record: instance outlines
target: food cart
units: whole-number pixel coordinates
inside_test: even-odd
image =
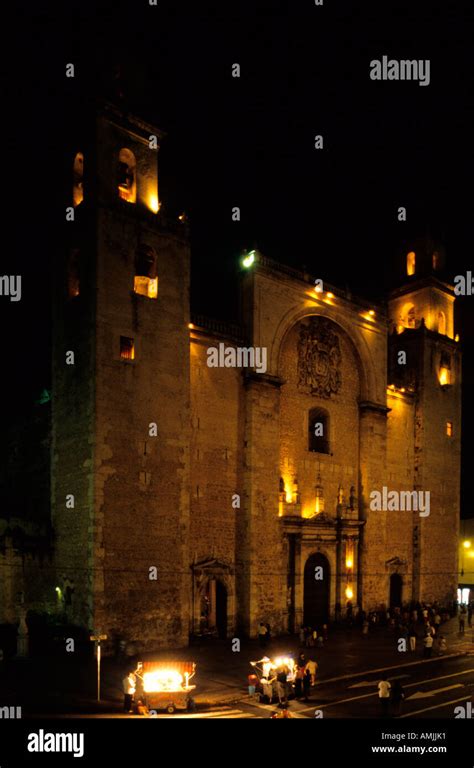
[[[162,661],[158,662],[138,662],[136,674],[142,681],[144,698],[148,710],[166,710],[170,715],[177,710],[189,709],[192,705],[192,693],[195,689],[196,685],[190,685],[190,681],[194,675],[196,666],[194,662],[183,661],[177,662]]]
[[[290,655],[283,655],[272,658],[265,656],[259,660],[250,662],[251,666],[256,670],[259,678],[259,692],[269,695],[265,690],[269,684],[268,681],[276,677],[278,670],[282,667],[287,667],[287,683],[289,691],[292,691],[293,685],[296,678],[296,664],[294,658]],[[269,696],[270,700],[273,697]]]

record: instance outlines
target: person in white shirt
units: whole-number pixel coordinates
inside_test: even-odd
[[[136,688],[136,678],[134,673],[131,672],[125,676],[122,681],[122,684],[124,696],[124,712],[129,714],[132,710],[132,705],[135,692]]]
[[[382,716],[388,716],[389,712],[389,708],[391,685],[388,680],[381,680],[378,685],[378,694],[382,712]]]
[[[433,637],[431,633],[424,638],[424,658],[431,658],[433,643]]]

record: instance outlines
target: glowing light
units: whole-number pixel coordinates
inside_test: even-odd
[[[181,690],[183,686],[183,677],[178,671],[171,669],[161,669],[155,671],[144,673],[143,678],[143,686],[145,692],[169,691],[174,691]]]
[[[315,286],[314,291],[317,293],[322,293],[323,289],[321,285],[319,284]]]
[[[286,491],[286,503],[292,503],[292,495],[291,491]]]
[[[326,298],[332,299],[334,298],[334,294],[331,292],[327,292],[326,296],[328,297]]]
[[[399,390],[403,393],[406,391],[405,388],[406,387],[403,387]]]
[[[189,323],[188,326],[189,329],[194,329],[194,325],[193,323]]]
[[[293,658],[284,656],[280,656],[275,658],[272,662],[272,668],[275,669],[282,666],[287,666],[292,674],[295,667],[295,663]]]
[[[410,276],[415,274],[415,270],[416,256],[415,252],[412,251],[407,254],[407,275]]]
[[[348,569],[352,569],[353,565],[353,561],[352,557],[347,557],[346,560],[346,568]]]
[[[441,367],[439,373],[439,382],[441,386],[443,386],[447,384],[449,384],[449,370],[445,367]]]
[[[348,600],[351,600],[353,597],[353,591],[351,587],[347,587],[345,591],[345,595]]]
[[[463,543],[464,548],[468,549],[469,548],[471,547],[471,542],[469,540],[465,540]]]
[[[58,597],[61,593],[61,588],[57,586],[56,588],[55,586],[55,590],[58,595]]]
[[[134,276],[134,291],[136,294],[143,295],[149,298],[156,299],[158,294],[158,277],[154,278],[150,278],[145,276]]]
[[[459,342],[460,339],[459,334],[456,334],[455,337],[455,342]]]
[[[373,317],[375,315],[375,311],[371,309],[370,311],[369,309],[369,315]]]
[[[187,216],[183,213],[178,216],[178,220],[182,222],[185,222],[187,217],[185,217]]]
[[[242,263],[245,268],[248,268],[252,266],[255,261],[255,251],[251,251],[242,259]]]
[[[154,213],[158,213],[160,205],[159,203],[158,196],[155,194],[150,194],[148,198],[147,205],[150,210]]]

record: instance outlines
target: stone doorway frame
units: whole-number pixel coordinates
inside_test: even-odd
[[[207,592],[211,581],[220,581],[226,590],[227,596],[227,638],[234,632],[235,624],[235,576],[231,566],[214,558],[206,558],[191,565],[192,577],[191,604],[191,611],[189,631],[191,635],[197,635],[201,633],[201,603],[203,594]]]

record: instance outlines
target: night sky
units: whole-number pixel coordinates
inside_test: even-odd
[[[5,30],[14,53],[2,52],[2,149],[4,233],[0,274],[23,274],[23,300],[16,305],[0,299],[0,317],[4,331],[4,422],[25,412],[49,377],[49,290],[52,258],[64,217],[62,141],[74,119],[69,105],[84,109],[95,98],[116,92],[118,70],[126,107],[167,132],[160,151],[160,197],[168,214],[188,213],[191,228],[193,309],[211,316],[236,320],[238,258],[243,249],[257,246],[265,255],[319,276],[370,298],[380,298],[393,283],[397,263],[408,239],[429,234],[445,244],[450,276],[473,270],[473,155],[474,7],[472,2],[341,2],[326,0],[321,8],[311,0],[292,2],[159,2],[155,8],[145,0],[99,2],[28,3]],[[474,414],[470,394],[473,390],[474,296],[458,300],[459,330],[464,350],[464,515],[474,514],[474,493],[468,481]],[[398,59],[431,59],[431,84],[425,88],[413,82],[371,82],[369,62],[384,55]],[[77,77],[68,81],[64,75],[66,62],[74,62]],[[324,135],[324,151],[314,150],[314,134]],[[242,221],[231,222],[231,207],[240,205]],[[407,222],[397,222],[397,207],[407,207]],[[241,78],[231,78],[231,65],[241,64]]]

